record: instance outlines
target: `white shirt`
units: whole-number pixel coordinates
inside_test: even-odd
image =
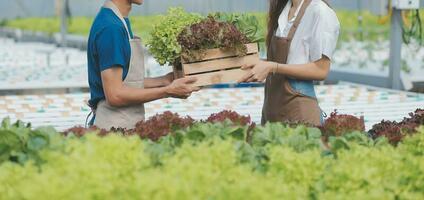
[[[287,62],[289,64],[304,64],[316,61],[322,58],[322,54],[331,59],[332,59],[333,53],[336,47],[340,29],[340,25],[336,13],[325,3],[321,0],[313,0],[307,8],[304,15],[292,40]],[[292,19],[288,20],[289,11],[292,6],[292,1],[289,0],[279,17],[278,22],[279,27],[276,32],[276,36],[283,37],[287,37],[288,34],[303,3],[303,0],[301,3]]]

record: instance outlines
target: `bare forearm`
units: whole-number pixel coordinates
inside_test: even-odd
[[[295,64],[290,64],[282,65],[284,64],[272,63],[275,65],[276,69],[276,73],[283,74],[293,78],[305,80],[325,80],[328,74],[328,69],[325,67],[320,67],[315,63],[300,64],[294,65]],[[278,69],[277,67],[278,64]]]
[[[167,80],[165,76],[161,76],[163,77],[147,78],[144,81],[144,87],[147,88],[155,88],[162,87],[166,86],[170,84]]]
[[[312,63],[295,65],[291,64],[281,64],[274,62],[261,60],[253,64],[249,64],[242,66],[242,70],[246,70],[251,69],[237,82],[263,82],[270,73],[276,73],[280,74],[297,79],[308,80],[325,80],[329,72],[330,66],[330,59],[325,56],[319,60]]]
[[[133,88],[125,86],[121,86],[120,89],[117,90],[112,93],[115,95],[109,95],[109,98],[107,98],[108,103],[114,106],[118,107],[130,105],[141,104],[160,99],[168,97],[167,91],[167,87],[162,87],[147,89],[143,89]]]
[[[148,88],[149,87],[161,85],[167,82],[170,82],[170,77],[172,74],[167,75],[168,77],[167,79],[165,75],[164,80],[152,80],[147,79],[146,83],[145,88],[135,88],[126,86],[122,80],[122,68],[118,67],[112,67],[101,72],[101,76],[106,100],[111,106],[117,107],[121,107],[130,105],[146,103],[155,100],[168,97],[186,98],[194,91],[198,91],[199,88],[190,85],[197,80],[194,78],[185,78],[176,80],[164,87]]]

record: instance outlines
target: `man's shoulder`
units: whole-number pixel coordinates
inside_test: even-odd
[[[118,32],[125,28],[122,23],[117,16],[114,15],[113,11],[107,8],[101,8],[93,23],[92,30],[91,28],[91,33],[97,34],[105,30]]]

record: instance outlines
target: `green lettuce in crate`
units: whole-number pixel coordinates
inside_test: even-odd
[[[212,16],[218,21],[231,23],[231,24],[235,25],[237,29],[247,37],[249,41],[254,42],[263,42],[265,37],[261,34],[260,30],[259,21],[257,17],[251,14],[247,14],[227,13],[223,13],[219,12],[211,15]]]
[[[147,42],[147,46],[151,54],[157,61],[161,65],[170,64],[168,65],[173,65],[176,60],[180,57],[181,50],[181,46],[177,43],[177,37],[184,28],[200,21],[203,17],[198,14],[185,12],[183,8],[170,8],[167,15],[163,16],[161,22],[154,27],[150,38]]]

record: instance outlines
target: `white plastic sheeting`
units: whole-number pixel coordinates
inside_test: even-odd
[[[15,43],[12,39],[0,38],[0,90],[40,89],[73,88],[88,88],[87,62],[86,51],[82,51],[74,48],[60,48],[51,44],[32,42]],[[159,64],[150,56],[146,56],[146,76],[157,76],[165,74],[171,71],[172,67],[159,67]]]
[[[389,41],[370,42],[352,41],[341,43],[339,48],[335,51],[332,69],[346,69],[373,74],[383,74],[388,77],[389,73],[389,52],[390,46]],[[402,48],[402,63],[401,70],[402,78],[412,82],[424,82],[424,47],[416,42],[415,41],[408,45],[404,44]]]
[[[377,123],[384,119],[387,120],[401,120],[411,112],[418,108],[424,108],[424,95],[369,87],[361,85],[357,85],[346,83],[327,86],[317,86],[316,88],[319,101],[322,108],[328,115],[336,109],[341,113],[352,114],[358,116],[364,116],[367,129],[371,128],[373,124]],[[0,96],[0,118],[9,117],[13,120],[19,119],[27,122],[31,122],[35,127],[42,126],[53,126],[59,130],[63,130],[76,125],[83,125],[87,115],[90,111],[86,103],[90,94],[83,93],[81,94],[41,95],[5,96]],[[259,122],[261,117],[261,111],[263,100],[263,87],[256,88],[205,89],[193,94],[188,100],[170,99],[163,99],[146,104],[146,117],[166,111],[178,112],[181,115],[189,115],[196,119],[205,119],[211,114],[227,109],[236,111],[244,115],[250,115],[255,122]]]

